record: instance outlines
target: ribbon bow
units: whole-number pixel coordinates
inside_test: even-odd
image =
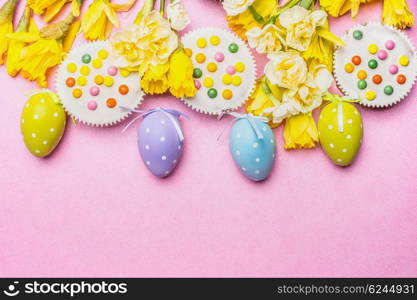
[[[323,98],[323,100],[337,103],[338,124],[338,131],[342,133],[344,132],[344,128],[343,107],[343,102],[354,103],[356,103],[360,101],[359,96],[355,95],[354,97],[344,97],[337,95],[332,94],[327,92]]]
[[[181,142],[184,140],[184,135],[182,130],[177,121],[174,117],[178,118],[182,116],[188,120],[190,119],[187,115],[179,111],[171,109],[167,109],[159,107],[147,110],[139,110],[133,109],[126,107],[121,106],[122,109],[129,110],[129,111],[139,113],[139,115],[137,116],[128,123],[122,131],[123,134],[133,123],[134,123],[139,119],[142,117],[145,117],[155,112],[159,111],[165,114],[171,122],[175,129],[178,135]]]
[[[259,116],[255,116],[250,113],[246,114],[242,114],[234,112],[230,112],[226,114],[233,116],[235,118],[232,123],[232,125],[237,121],[243,119],[247,119],[252,128],[255,132],[257,136],[258,139],[263,139],[264,137],[261,130],[259,128],[255,121],[256,120],[263,121],[261,122],[268,123],[269,119],[265,117]],[[223,129],[223,131],[219,136],[217,140],[219,140],[222,135],[223,135],[224,131]]]

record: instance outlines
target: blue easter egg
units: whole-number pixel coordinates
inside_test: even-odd
[[[229,145],[232,156],[237,166],[246,177],[254,181],[261,181],[266,179],[270,173],[275,159],[276,147],[275,138],[269,125],[255,118],[254,121],[259,129],[263,137],[262,139],[258,138],[256,132],[247,119],[243,118],[236,121],[231,130],[229,138]]]
[[[178,164],[183,152],[183,144],[177,131],[176,126],[181,129],[179,121],[177,116],[168,113],[160,110],[157,110],[145,116],[145,117],[138,129],[138,148],[142,159],[149,171],[156,176],[163,177],[170,175]]]

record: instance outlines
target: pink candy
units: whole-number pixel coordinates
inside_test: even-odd
[[[390,40],[388,40],[385,44],[386,49],[391,50],[393,50],[394,49],[396,45],[394,41]]]
[[[384,50],[379,50],[377,54],[378,58],[382,60],[384,60],[388,57],[388,53]]]
[[[218,62],[223,62],[225,58],[224,54],[220,52],[219,52],[215,54],[215,60]]]
[[[226,68],[226,72],[231,75],[233,75],[237,72],[236,71],[234,66],[229,66]]]
[[[116,67],[112,66],[113,67],[109,67],[107,71],[108,75],[113,76],[117,75],[118,69]]]
[[[197,89],[200,89],[201,87],[201,82],[198,80],[194,80],[194,84]]]
[[[95,86],[91,87],[89,91],[90,93],[90,95],[95,96],[99,95],[100,91],[99,87]]]
[[[96,101],[92,100],[93,101],[89,101],[87,105],[88,109],[93,111],[97,109],[97,105],[98,106]]]
[[[391,65],[389,68],[389,72],[392,74],[397,74],[399,70],[398,66],[396,65]]]

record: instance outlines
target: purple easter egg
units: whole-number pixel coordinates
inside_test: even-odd
[[[160,177],[165,177],[171,174],[177,165],[182,155],[183,149],[183,144],[177,131],[181,129],[180,124],[177,116],[161,110],[157,110],[147,115],[142,122],[138,130],[138,146],[139,152],[146,166],[153,175]]]

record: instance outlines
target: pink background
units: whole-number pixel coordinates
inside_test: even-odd
[[[148,172],[141,161],[136,146],[136,125],[121,135],[124,124],[111,128],[100,129],[68,123],[66,133],[57,151],[47,159],[38,159],[31,156],[23,144],[19,127],[20,113],[28,92],[37,86],[20,78],[10,79],[2,66],[0,70],[1,103],[0,118],[0,276],[316,276],[417,276],[417,133],[417,89],[402,103],[390,109],[376,110],[361,108],[365,129],[364,144],[356,163],[348,168],[335,167],[327,158],[321,149],[290,151],[283,150],[282,128],[275,130],[279,146],[276,165],[270,179],[263,183],[251,183],[239,173],[229,154],[227,137],[215,141],[220,132],[231,123],[230,117],[219,121],[192,111],[171,96],[147,97],[142,109],[160,106],[178,109],[190,115],[193,120],[182,122],[187,139],[184,157],[174,175],[164,180],[157,179]],[[184,0],[185,4],[192,16],[192,28],[215,25],[226,27],[224,12],[219,4],[210,0]],[[377,2],[361,8],[357,22],[380,19],[381,5]],[[333,31],[340,35],[354,23],[349,16],[331,21]],[[134,17],[142,1],[139,0],[133,11],[119,15],[125,25]],[[407,32],[417,45],[417,28]],[[413,12],[417,14],[417,1],[409,1]]]

